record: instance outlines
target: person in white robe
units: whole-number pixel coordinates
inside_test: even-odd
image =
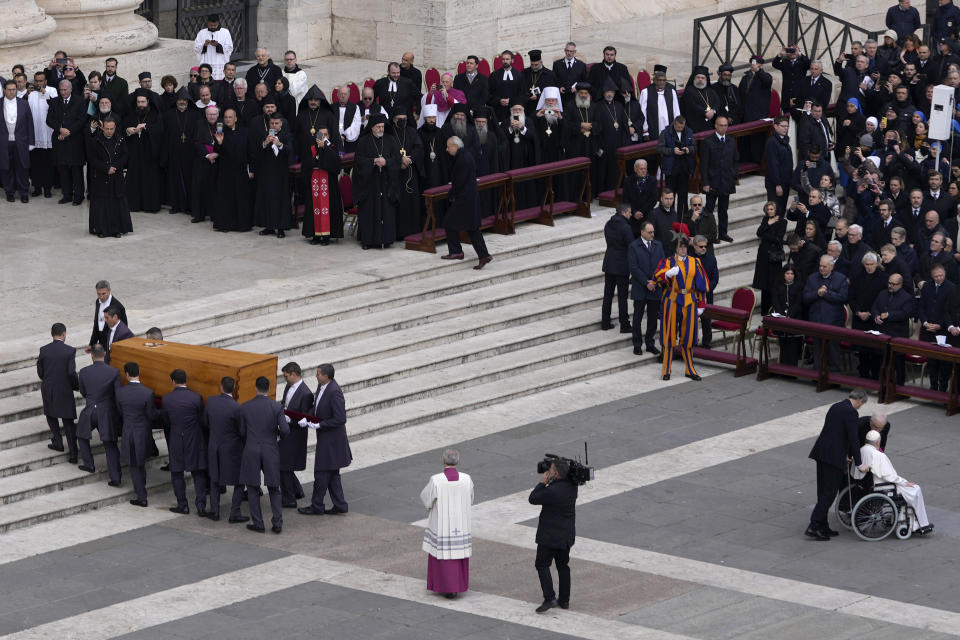
[[[873,475],[875,484],[882,483],[891,483],[896,485],[896,490],[913,509],[915,516],[911,520],[914,532],[925,534],[933,530],[933,525],[929,522],[921,489],[919,485],[913,483],[898,475],[889,458],[885,453],[879,450],[881,436],[879,431],[871,430],[866,433],[866,443],[861,449],[862,468],[868,466]],[[863,477],[864,473],[858,469],[854,471],[854,477],[858,478]]]
[[[54,170],[52,146],[53,130],[45,124],[48,110],[48,100],[58,97],[57,91],[52,87],[46,86],[46,77],[42,71],[35,75],[35,89],[27,93],[27,99],[33,119],[35,142],[34,148],[30,152],[30,178],[33,185],[32,195],[36,197],[43,193],[46,197],[50,196],[53,184]]]
[[[224,77],[223,69],[225,64],[230,61],[233,50],[232,36],[227,28],[220,26],[219,14],[212,14],[207,17],[207,27],[199,31],[194,41],[194,50],[199,64],[206,63],[212,67],[212,79],[221,81]]]
[[[469,575],[469,559],[472,555],[471,508],[474,496],[474,486],[470,476],[457,470],[460,459],[459,451],[448,448],[443,454],[443,472],[433,475],[421,493],[421,500],[428,511],[428,526],[425,531],[422,548],[428,555],[427,589],[442,593],[448,598],[455,598],[457,594],[467,591]]]

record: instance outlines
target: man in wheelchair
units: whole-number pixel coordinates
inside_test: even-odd
[[[863,491],[870,491],[869,482],[870,478],[865,478],[866,473],[860,470],[867,466],[872,474],[872,491],[879,492],[894,490],[912,510],[911,523],[913,534],[927,534],[933,530],[933,525],[928,520],[921,488],[898,475],[888,456],[880,450],[881,434],[878,430],[871,429],[865,434],[866,443],[861,449],[862,466],[854,468],[853,477],[858,480],[858,487]]]

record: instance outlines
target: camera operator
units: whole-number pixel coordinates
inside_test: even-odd
[[[535,611],[542,614],[555,606],[568,609],[571,584],[569,565],[569,551],[575,541],[575,506],[579,487],[569,479],[570,465],[565,459],[554,459],[549,469],[543,473],[541,482],[534,488],[529,497],[529,503],[541,506],[536,537],[537,551],[535,566],[539,575],[544,601]],[[555,596],[550,568],[551,563],[556,563],[559,585],[559,597]]]

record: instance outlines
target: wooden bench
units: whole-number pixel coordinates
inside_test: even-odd
[[[422,232],[405,237],[405,249],[436,253],[436,243],[446,239],[446,230],[438,225],[437,215],[438,203],[445,201],[449,196],[451,185],[447,184],[426,190],[422,193],[425,205],[426,213]],[[503,173],[496,173],[480,177],[477,181],[478,191],[498,190],[497,204],[491,214],[482,216],[480,229],[490,229],[503,234],[512,233],[512,227],[508,219],[508,186],[510,179],[508,175]],[[465,233],[461,231],[461,242],[470,242]]]
[[[612,207],[619,203],[622,197],[622,185],[627,176],[632,174],[634,162],[641,158],[659,155],[657,151],[658,140],[650,140],[645,142],[617,148],[617,158],[619,173],[615,189],[602,192],[598,195],[600,205]],[[772,129],[772,120],[765,119],[729,126],[727,135],[736,138],[752,135],[758,133],[769,133]],[[690,180],[689,189],[691,194],[700,192],[700,154],[698,149],[695,158],[695,168]],[[738,169],[738,175],[764,171],[765,165],[762,160],[760,163],[752,162],[740,162]],[[714,129],[694,134],[694,139],[698,142],[714,134]]]
[[[895,338],[890,341],[891,361],[886,371],[885,402],[897,401],[898,396],[914,397],[945,404],[947,416],[960,412],[960,399],[958,399],[958,364],[960,364],[960,349],[904,338]],[[938,360],[949,363],[951,367],[949,390],[945,392],[914,385],[896,385],[896,367],[893,360],[897,354],[908,355],[920,355],[928,360]]]
[[[508,192],[509,198],[509,210],[508,233],[515,233],[515,223],[522,221],[531,221],[553,227],[553,216],[564,213],[572,213],[584,217],[590,217],[590,201],[591,185],[590,180],[591,160],[586,157],[578,157],[533,166],[525,168],[506,171],[510,181]],[[543,198],[538,206],[518,210],[516,200],[516,184],[543,179],[544,189]],[[575,201],[556,201],[553,183],[554,177],[576,172],[582,173],[580,186]]]

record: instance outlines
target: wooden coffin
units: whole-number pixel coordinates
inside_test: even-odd
[[[262,375],[270,381],[270,398],[275,397],[278,365],[278,356],[260,354],[134,337],[111,344],[110,364],[122,372],[123,364],[131,361],[138,362],[141,382],[152,389],[160,397],[172,390],[170,374],[174,369],[182,369],[187,373],[187,387],[205,398],[220,393],[220,380],[227,375],[236,379],[234,397],[241,403],[256,396],[255,380]]]

